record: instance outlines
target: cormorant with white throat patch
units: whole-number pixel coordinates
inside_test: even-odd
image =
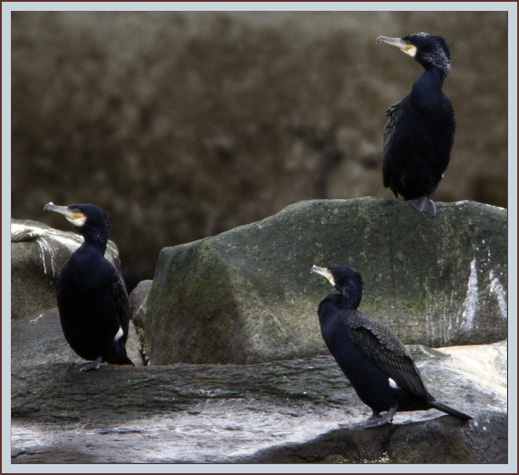
[[[391,189],[396,196],[400,195],[419,211],[436,216],[436,206],[429,197],[437,188],[448,165],[455,132],[455,116],[451,101],[442,90],[443,83],[450,70],[450,50],[444,37],[423,33],[418,33],[401,38],[377,37],[377,43],[385,43],[396,47],[414,58],[425,70],[414,83],[411,92],[400,101],[389,108],[387,114],[389,118],[385,130],[383,146],[383,185]]]
[[[64,335],[71,348],[81,357],[92,362],[81,368],[81,372],[100,368],[102,361],[114,364],[133,364],[127,355],[125,346],[128,334],[130,315],[130,309],[127,291],[123,280],[119,272],[104,256],[109,234],[109,223],[108,214],[97,206],[90,204],[73,204],[66,206],[59,206],[49,202],[43,209],[63,214],[84,238],[84,242],[68,259],[58,277],[57,298],[60,320]]]
[[[322,336],[331,353],[361,400],[372,409],[373,415],[364,423],[369,428],[392,422],[394,414],[398,411],[426,410],[435,408],[464,420],[472,419],[472,417],[435,400],[425,387],[417,368],[405,347],[389,328],[357,309],[362,299],[363,287],[362,278],[358,272],[346,266],[333,266],[329,268],[322,268],[314,265],[310,271],[324,276],[335,288],[339,293],[330,294],[320,302],[318,312]],[[388,411],[383,417],[379,413]]]

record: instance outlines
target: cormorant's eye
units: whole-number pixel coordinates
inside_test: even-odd
[[[65,218],[74,225],[78,227],[80,227],[84,225],[87,219],[87,218],[83,212],[78,208],[74,207],[69,207],[68,210],[70,214]]]
[[[415,56],[417,52],[417,47],[413,44],[411,42],[407,42],[407,44],[404,51],[407,54],[412,57],[416,57]]]
[[[69,208],[70,210],[74,215],[74,219],[80,218],[84,214],[78,209],[80,208]]]

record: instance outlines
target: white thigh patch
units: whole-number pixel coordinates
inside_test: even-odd
[[[118,331],[115,336],[114,341],[117,341],[122,337],[124,333],[122,327],[120,326]]]

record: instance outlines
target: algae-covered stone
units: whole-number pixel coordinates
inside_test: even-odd
[[[75,233],[56,230],[42,223],[28,220],[19,220],[11,219],[11,319],[18,319],[32,317],[46,310],[56,306],[56,278],[67,259],[83,243],[83,237]],[[110,241],[107,248],[106,257],[118,267],[119,261],[117,247]]]
[[[176,362],[249,363],[306,356],[326,352],[320,333],[316,312],[319,301],[333,290],[325,280],[309,273],[313,263],[322,266],[342,264],[356,268],[363,275],[365,296],[360,308],[380,321],[389,325],[406,344],[424,344],[430,346],[486,343],[505,339],[507,330],[507,210],[472,202],[438,203],[438,214],[436,218],[421,214],[405,203],[372,198],[349,200],[324,200],[300,202],[265,220],[237,228],[214,237],[179,246],[163,249],[160,254],[152,287],[148,299],[146,343],[153,364],[163,364]]]

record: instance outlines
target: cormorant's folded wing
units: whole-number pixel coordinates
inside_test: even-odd
[[[381,368],[399,387],[408,391],[415,396],[424,400],[431,398],[424,385],[417,368],[405,347],[389,328],[373,319],[360,311],[356,311],[350,318],[350,338],[372,363]]]
[[[126,342],[128,334],[129,323],[131,315],[131,313],[127,291],[124,281],[120,273],[114,268],[114,281],[112,285],[112,294],[115,301],[120,319],[120,324],[123,331],[123,341]]]
[[[387,159],[389,146],[392,140],[393,135],[402,114],[402,108],[400,102],[398,102],[389,107],[386,113],[388,117],[384,132],[383,147],[383,164],[382,168],[383,178],[383,183],[385,187],[388,187],[390,182],[391,172],[390,164]]]

